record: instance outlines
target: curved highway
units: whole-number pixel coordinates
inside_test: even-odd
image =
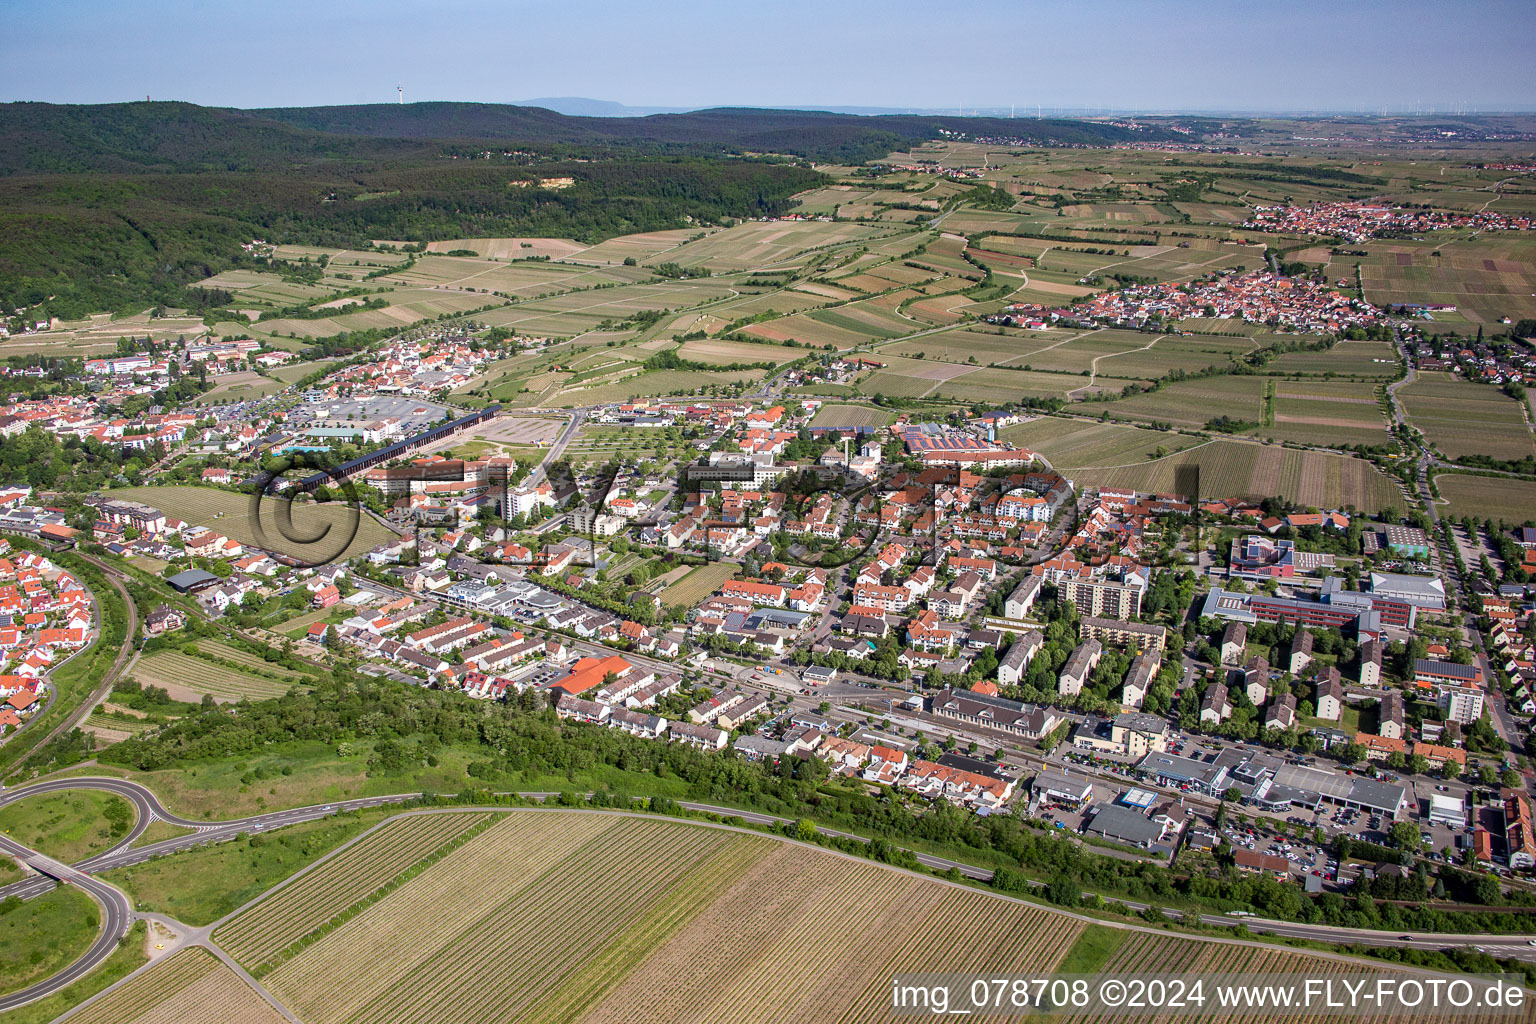
[[[48,858],[0,834],[0,849],[41,874],[65,884],[75,885],[94,899],[102,911],[99,932],[92,945],[82,957],[53,976],[0,998],[0,1012],[52,994],[87,974],[112,953],[135,919],[135,915],[127,897],[117,889],[93,878],[88,874]],[[51,890],[54,886],[44,878],[42,887],[34,896]]]
[[[104,908],[102,932],[86,954],[58,974],[0,999],[0,1012],[53,993],[79,979],[108,957],[138,915],[122,892],[92,877],[93,873],[136,864],[195,846],[231,840],[243,833],[262,831],[354,810],[408,801],[420,794],[403,793],[310,806],[214,823],[183,818],[166,810],[152,791],[137,783],[108,777],[79,777],[41,782],[0,794],[0,806],[31,795],[75,789],[97,789],[120,795],[134,803],[140,815],[129,835],[109,849],[72,867],[58,863],[0,834],[0,849],[36,870],[39,875],[0,888],[0,899],[15,895],[27,900],[52,890],[54,880],[80,886]],[[1226,927],[1244,923],[1254,932],[1324,941],[1431,949],[1479,944],[1499,956],[1536,959],[1536,949],[1527,945],[1536,935],[1428,934],[1409,938],[1383,931],[1337,928],[1249,917],[1235,918],[1212,914],[1196,914],[1198,923]],[[717,805],[679,801],[685,809],[767,825],[783,825],[792,819]],[[915,853],[918,863],[941,872],[953,869],[970,878],[987,882],[992,871],[930,854]],[[193,833],[136,848],[130,846],[154,819],[197,830]],[[848,832],[819,828],[827,836],[868,843],[868,838]],[[542,800],[559,795],[551,792],[524,792],[518,796]],[[1118,900],[1132,911],[1146,910],[1147,904]],[[1171,918],[1184,918],[1186,914],[1172,908],[1164,911]]]

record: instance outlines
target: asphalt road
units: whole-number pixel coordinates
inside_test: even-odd
[[[0,849],[45,875],[64,883],[76,886],[92,897],[102,910],[99,933],[85,955],[53,976],[0,998],[0,1013],[49,995],[83,977],[109,956],[136,918],[127,897],[114,887],[98,881],[87,874],[36,853],[4,836],[0,836]],[[49,881],[42,891],[50,891],[53,887]]]

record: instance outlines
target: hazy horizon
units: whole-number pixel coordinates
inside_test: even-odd
[[[669,0],[641,7],[575,0],[552,9],[532,4],[445,0],[429,10],[391,0],[308,5],[279,0],[256,9],[168,0],[150,14],[97,0],[7,6],[11,28],[6,64],[0,68],[0,99],[77,103],[160,99],[245,108],[395,102],[402,82],[406,101],[453,100],[510,104],[533,97],[591,98],[637,108],[776,107],[956,111],[1107,113],[1274,114],[1516,112],[1536,111],[1536,89],[1525,48],[1536,33],[1536,4],[1496,0],[1451,5],[1415,0],[1392,3],[1303,0],[1276,11],[1197,0],[1147,0],[1131,4],[1090,0],[1067,7],[982,0],[956,12],[903,0],[822,4],[785,0],[768,19],[736,6]]]

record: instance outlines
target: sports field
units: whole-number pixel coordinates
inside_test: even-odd
[[[207,526],[238,541],[313,562],[353,558],[395,535],[367,514],[353,514],[351,508],[340,501],[324,504],[303,503],[290,505],[272,497],[261,501],[257,520],[252,518],[252,498],[248,495],[195,486],[145,486],[111,491],[115,497],[141,502],[194,525]],[[291,512],[291,521],[279,523],[279,505]]]
[[[1426,373],[1397,392],[1411,424],[1417,428],[1450,459],[1475,454],[1514,460],[1536,455],[1536,439],[1526,421],[1520,404],[1494,387],[1451,378],[1448,374]]]

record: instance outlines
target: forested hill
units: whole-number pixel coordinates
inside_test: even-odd
[[[780,153],[821,161],[862,162],[947,132],[1019,138],[1050,144],[1098,144],[1172,137],[1161,128],[1136,130],[1086,121],[915,116],[865,116],[802,111],[725,108],[643,117],[572,117],[539,107],[453,102],[233,110],[171,101],[91,105],[0,104],[0,174],[35,173],[274,170],[296,165],[429,157],[456,143],[498,143],[511,146],[578,147],[602,146],[699,155],[714,153]]]
[[[743,159],[774,154],[837,162],[864,162],[949,130],[1069,144],[1152,138],[1161,134],[1086,122],[849,115],[796,111],[721,109],[637,118],[571,117],[541,108],[457,102],[239,111],[169,101],[79,106],[22,103],[0,104],[0,307],[71,319],[99,310],[135,310],[149,305],[194,306],[207,296],[184,286],[241,262],[240,243],[258,236],[275,242],[356,247],[375,237],[415,241],[478,236],[551,235],[593,242],[616,235],[783,213],[790,196],[823,180],[819,174],[785,159]],[[507,187],[510,179],[571,176],[574,186],[558,193]],[[492,159],[461,159],[489,149]]]
[[[570,117],[539,107],[453,102],[263,109],[250,113],[307,129],[348,135],[413,139],[466,139],[581,143],[640,144],[721,148],[726,150],[785,153],[826,161],[864,162],[915,142],[938,137],[942,131],[1023,138],[1042,143],[1101,145],[1133,139],[1148,141],[1176,137],[1162,129],[1131,130],[1117,126],[1083,121],[892,115],[867,116],[809,111],[748,108],[719,108],[642,117]]]
[[[147,102],[93,105],[65,105],[19,102],[0,105],[0,174],[113,173],[268,170],[323,161],[351,160],[358,161],[425,155],[440,148],[421,142],[351,137],[323,133],[243,112],[176,102]]]

